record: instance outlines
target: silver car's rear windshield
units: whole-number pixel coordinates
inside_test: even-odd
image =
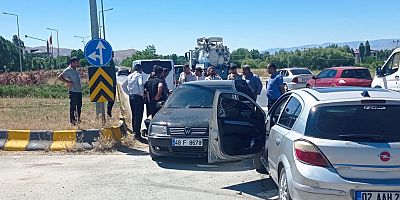
[[[182,85],[177,88],[169,98],[164,107],[171,108],[212,108],[214,96],[214,94],[217,89],[224,90],[232,90],[232,87],[228,86],[210,86],[204,87],[206,86],[190,85]]]
[[[345,106],[330,106],[313,108],[310,113],[306,127],[305,135],[313,137],[325,139],[342,140],[371,141],[388,141],[386,142],[400,141],[400,134],[398,130],[398,125],[399,121],[398,117],[398,113],[400,113],[400,106],[394,105],[349,105]]]
[[[293,75],[299,75],[304,74],[308,75],[313,73],[309,70],[307,69],[292,69],[290,70]]]

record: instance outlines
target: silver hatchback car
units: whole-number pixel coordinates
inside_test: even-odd
[[[400,135],[398,128],[400,109],[400,93],[383,89],[367,88],[319,88],[298,90],[284,94],[273,106],[266,117],[266,123],[264,127],[259,122],[263,117],[261,109],[247,98],[238,94],[234,98],[228,95],[216,97],[214,114],[211,120],[210,132],[209,161],[213,162],[244,159],[261,154],[261,158],[254,159],[257,170],[266,170],[279,187],[279,199],[314,200],[326,199],[357,200],[400,200]],[[234,136],[240,139],[239,127],[245,131],[247,138],[231,144],[228,140]],[[232,102],[224,103],[227,99],[240,101],[234,108]],[[229,112],[243,117],[234,119],[229,117]],[[265,144],[260,148],[260,142],[264,138]],[[235,145],[241,148],[234,148],[230,145]]]

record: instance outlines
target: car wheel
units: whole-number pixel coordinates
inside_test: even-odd
[[[280,173],[279,186],[279,200],[291,200],[287,178],[287,176],[284,168],[282,168]]]
[[[261,174],[268,174],[268,171],[267,170],[261,161],[261,159],[259,158],[254,158],[253,161],[253,165],[256,171]]]

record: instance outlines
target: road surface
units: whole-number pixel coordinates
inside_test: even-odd
[[[246,161],[213,165],[208,165],[206,161],[195,159],[170,159],[159,162],[153,162],[146,151],[129,149],[123,149],[115,153],[92,155],[67,155],[56,153],[49,155],[42,153],[17,153],[0,152],[1,159],[0,166],[1,171],[0,182],[0,191],[1,199],[13,200],[22,199],[39,199],[43,200],[64,199],[78,199],[82,200],[103,199],[136,199],[140,200],[147,199],[203,199],[207,200],[212,199],[228,200],[233,199],[276,199],[277,191],[276,186],[268,176],[256,173],[251,166],[251,161]]]

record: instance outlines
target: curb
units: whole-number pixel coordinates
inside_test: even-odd
[[[122,136],[127,134],[125,119],[121,116],[119,125],[108,128],[85,130],[63,130],[59,131],[45,130],[0,130],[0,150],[11,151],[36,151],[40,150],[47,151],[61,151],[71,149],[93,149],[96,145],[100,137],[104,137],[108,140],[112,140],[121,141]]]

